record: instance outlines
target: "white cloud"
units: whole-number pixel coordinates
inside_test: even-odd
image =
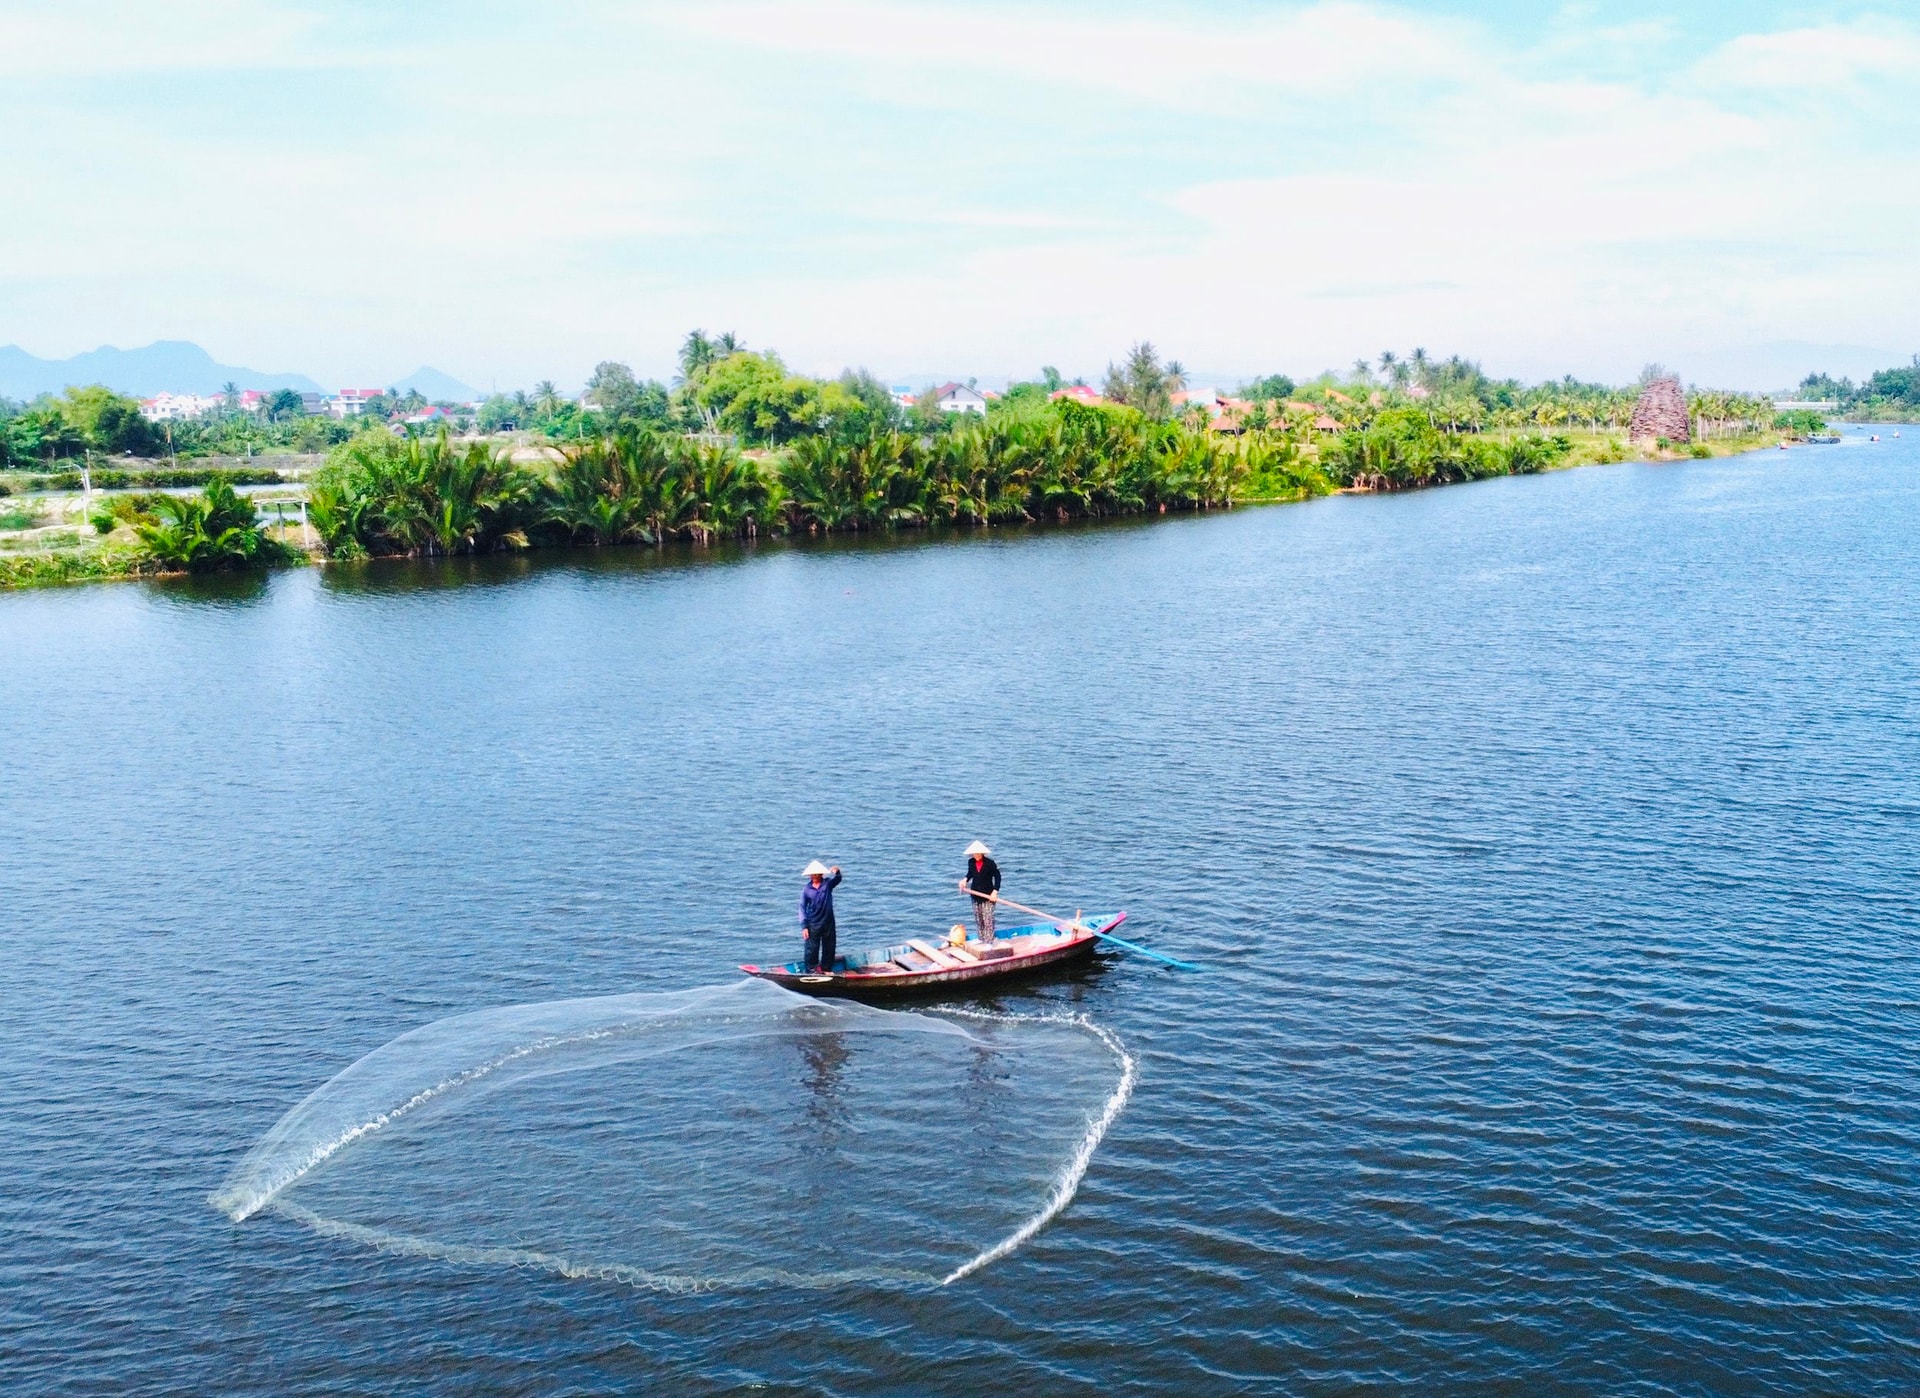
[[[10,82],[162,72],[173,73],[305,65],[321,60],[314,46],[327,34],[320,15],[233,0],[188,0],[163,6],[119,3],[114,0],[64,0],[59,6],[11,4],[0,8],[0,53],[6,54]]]
[[[1795,90],[1830,92],[1877,79],[1894,79],[1907,86],[1920,66],[1920,34],[1911,25],[1876,18],[1847,24],[1832,24],[1735,38],[1706,57],[1693,71],[1698,80],[1723,87],[1768,91]]]
[[[1243,12],[1211,21],[1166,12],[1150,17],[1111,9],[1093,16],[1050,14],[1039,7],[942,3],[911,5],[851,0],[797,6],[777,0],[722,0],[699,6],[669,6],[649,13],[716,42],[827,57],[891,69],[971,71],[1114,92],[1180,107],[1207,109],[1244,106],[1250,88],[1257,93],[1322,93],[1374,80],[1468,82],[1483,60],[1468,29],[1458,24],[1344,0],[1276,13]]]
[[[707,7],[585,8],[499,30],[489,17],[375,44],[333,14],[222,4],[0,11],[0,44],[27,57],[0,100],[15,189],[31,191],[31,216],[0,219],[0,336],[45,354],[174,335],[204,340],[222,356],[348,379],[364,364],[426,360],[476,382],[579,377],[609,353],[660,370],[688,324],[732,327],[805,367],[1001,373],[1049,362],[1088,371],[1143,333],[1203,370],[1308,369],[1418,342],[1524,372],[1624,372],[1691,347],[1785,339],[1898,344],[1920,316],[1920,275],[1907,248],[1920,201],[1905,75],[1916,59],[1914,30],[1887,20],[1747,35],[1649,74],[1578,63],[1579,47],[1637,42],[1575,15],[1531,49],[1490,28],[1391,6],[1330,3],[1204,19],[1173,7],[1076,18],[1056,8],[730,0]]]

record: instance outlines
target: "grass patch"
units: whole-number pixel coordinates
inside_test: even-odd
[[[15,588],[132,577],[152,572],[154,568],[144,550],[131,547],[110,547],[101,549],[47,551],[0,558],[0,588]]]

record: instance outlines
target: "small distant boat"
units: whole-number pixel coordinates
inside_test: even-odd
[[[1091,955],[1099,938],[1126,920],[1125,912],[1082,916],[1066,922],[1049,922],[1005,928],[991,943],[975,936],[956,941],[945,937],[907,940],[896,945],[837,957],[830,972],[807,974],[799,962],[777,966],[741,965],[741,971],[804,994],[867,999],[907,993],[963,988],[971,990],[985,981],[1011,978],[1085,959]]]
[[[1836,433],[1815,433],[1808,435],[1805,439],[1808,444],[1837,444],[1841,442],[1841,436]]]

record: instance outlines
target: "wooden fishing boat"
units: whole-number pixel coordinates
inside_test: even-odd
[[[876,998],[906,993],[978,987],[982,982],[1014,977],[1088,958],[1101,935],[1119,926],[1126,913],[1085,915],[1069,922],[1046,922],[1006,928],[991,943],[971,935],[961,942],[945,938],[915,938],[889,947],[837,957],[830,972],[807,975],[799,961],[780,966],[741,965],[741,971],[805,994],[859,998]]]

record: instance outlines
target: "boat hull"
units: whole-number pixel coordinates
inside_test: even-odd
[[[1110,931],[1126,918],[1125,912],[1084,918],[1077,924],[1041,924],[1009,928],[991,943],[970,937],[958,952],[946,942],[915,941],[838,958],[831,973],[807,975],[798,963],[769,967],[742,965],[741,971],[807,995],[863,999],[973,991],[988,983],[997,983],[1052,970],[1089,959],[1102,932]]]

